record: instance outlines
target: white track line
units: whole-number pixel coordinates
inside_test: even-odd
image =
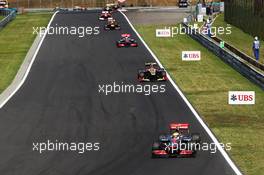
[[[39,43],[37,48],[26,71],[22,79],[18,85],[12,93],[0,104],[0,110],[12,97],[21,87],[24,83],[27,77],[34,62],[41,46],[47,34],[47,30],[48,31],[47,29],[44,34],[44,36],[42,36],[40,43]],[[58,12],[57,10],[53,15],[51,19],[48,24],[47,28],[49,28],[55,16]]]
[[[195,116],[205,130],[211,138],[215,144],[216,144],[218,149],[226,160],[230,166],[237,175],[242,175],[242,173],[240,171],[223,148],[222,147],[215,136],[202,119],[184,95],[179,88],[172,79],[168,73],[168,78],[171,83],[182,98],[188,106],[189,108]],[[131,27],[140,39],[147,49],[151,54],[160,67],[163,68],[163,67],[156,55],[155,55],[142,38],[136,30],[130,21],[125,14],[121,11],[120,12],[125,18]]]

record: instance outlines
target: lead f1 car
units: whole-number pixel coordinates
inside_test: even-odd
[[[183,7],[187,8],[189,4],[188,5],[188,0],[179,0],[179,4],[178,2],[179,8]]]
[[[171,133],[167,135],[162,135],[160,136],[158,141],[153,143],[152,148],[152,157],[155,158],[159,158],[178,157],[195,157],[197,152],[197,147],[199,147],[200,141],[200,135],[198,134],[190,134],[189,129],[189,124],[183,123],[174,123],[170,125],[170,127]]]
[[[106,11],[108,12],[111,13],[113,12],[113,8],[108,6],[105,7],[101,10]]]
[[[136,41],[133,39],[129,37],[132,35],[128,34],[122,34],[121,36],[122,38],[118,41],[116,43],[117,47],[137,47],[138,45]]]
[[[120,7],[121,6],[117,3],[109,3],[111,4],[106,4],[106,7],[108,7],[112,9],[114,11],[118,10]]]
[[[4,9],[9,7],[7,0],[0,0],[0,9]]]
[[[99,20],[104,21],[105,20],[109,20],[107,19],[112,17],[111,13],[110,13],[107,11],[102,11],[101,16],[100,14]]]
[[[140,82],[149,81],[166,81],[167,79],[167,75],[166,71],[162,68],[161,68],[155,63],[145,63],[145,69],[143,70],[139,70],[138,73],[138,79]]]
[[[75,6],[73,9],[73,11],[83,11],[87,10],[87,8],[79,6]]]
[[[120,30],[121,28],[117,21],[116,20],[112,18],[108,18],[107,24],[105,25],[104,29],[107,30]]]

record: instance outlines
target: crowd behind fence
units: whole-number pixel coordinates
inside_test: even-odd
[[[64,0],[9,0],[10,5],[17,8],[21,7],[26,8],[53,8],[58,7],[67,8],[71,8],[75,6],[92,7],[101,7],[105,6],[106,3],[112,3],[116,1],[112,0]],[[127,0],[124,4],[127,6],[174,6],[178,5],[179,0]]]
[[[264,0],[225,0],[225,21],[240,28],[254,36],[255,35],[261,37],[263,40],[264,38]]]
[[[66,8],[72,8],[76,6],[87,7],[102,7],[106,5],[108,3],[113,3],[117,1],[115,0],[9,0],[10,5],[11,7],[20,8],[53,8],[57,7]],[[142,7],[146,7],[169,6],[178,6],[179,2],[179,0],[126,0],[126,2],[121,4],[127,7],[138,7],[138,6]],[[216,1],[218,2],[208,3],[212,5],[214,11],[219,11],[220,6],[220,2]],[[196,0],[198,1],[189,1],[189,5],[195,5],[200,1]]]

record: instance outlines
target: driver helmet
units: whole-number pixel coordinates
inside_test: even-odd
[[[172,135],[173,138],[177,138],[179,135],[179,133],[178,132],[174,132]]]

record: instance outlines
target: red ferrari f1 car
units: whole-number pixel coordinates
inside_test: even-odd
[[[121,36],[122,38],[118,41],[116,43],[117,47],[137,47],[138,45],[136,41],[133,39],[129,37],[132,35],[128,34],[122,34]]]
[[[139,70],[138,73],[138,79],[140,82],[149,81],[165,81],[169,78],[167,78],[167,74],[165,70],[164,69],[159,67],[156,63],[145,63],[145,69],[143,70]]]
[[[153,143],[152,148],[152,157],[155,158],[159,158],[178,157],[195,157],[197,152],[197,146],[198,148],[201,141],[200,136],[200,135],[196,133],[197,134],[190,134],[189,128],[189,124],[185,123],[173,123],[171,124],[170,125],[170,133],[166,135],[163,135],[159,136],[159,140],[158,141]]]

